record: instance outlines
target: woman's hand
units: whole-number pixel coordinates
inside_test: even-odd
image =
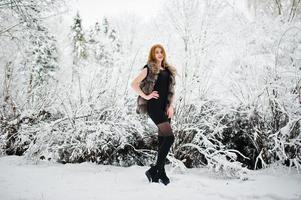
[[[158,99],[159,97],[159,95],[157,91],[152,91],[150,94],[145,96],[145,99],[148,100],[152,98],[154,98]]]
[[[168,118],[172,118],[174,113],[174,109],[172,105],[171,104],[167,110],[167,112]]]

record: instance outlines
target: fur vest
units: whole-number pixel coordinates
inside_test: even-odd
[[[158,77],[158,74],[153,73],[151,69],[155,63],[151,62],[149,62],[148,64],[147,62],[148,72],[148,73],[146,77],[141,81],[139,86],[143,92],[147,95],[151,93],[153,90]],[[169,84],[167,98],[167,104],[165,110],[166,113],[167,109],[170,105],[171,100],[175,92],[175,78],[170,71],[169,82]],[[136,113],[139,114],[147,114],[147,104],[148,100],[144,99],[139,94],[137,98],[137,102]],[[167,70],[169,70],[168,67],[167,66]]]

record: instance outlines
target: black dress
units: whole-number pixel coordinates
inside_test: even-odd
[[[163,69],[165,70],[160,70],[156,83],[155,83],[153,91],[157,91],[159,95],[160,96],[156,99],[157,98],[152,98],[148,100],[147,105],[147,111],[149,116],[156,125],[160,123],[168,121],[170,122],[172,118],[168,118],[168,116],[165,109],[167,104],[167,97],[169,84],[170,72],[168,69]],[[145,64],[144,68],[147,67]]]

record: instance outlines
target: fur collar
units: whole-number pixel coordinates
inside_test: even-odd
[[[155,67],[156,63],[153,61],[149,61],[148,64],[150,68],[154,74],[158,74],[160,71],[160,69]],[[172,76],[173,74],[171,73],[171,69],[170,71],[171,66],[170,65],[166,63],[165,67],[167,71],[168,70],[169,71]]]

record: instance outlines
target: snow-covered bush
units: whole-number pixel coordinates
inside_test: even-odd
[[[89,161],[104,164],[111,164],[123,166],[129,166],[134,164],[141,165],[146,165],[153,161],[155,152],[154,149],[156,140],[155,135],[145,130],[149,127],[145,127],[140,124],[134,115],[121,114],[123,111],[115,107],[105,107],[98,110],[89,115],[78,116],[72,119],[62,116],[56,115],[57,119],[49,113],[42,115],[28,114],[19,119],[21,121],[14,121],[19,126],[18,131],[10,140],[6,140],[8,136],[3,135],[3,141],[6,146],[3,150],[10,151],[10,154],[24,155],[33,159],[45,159],[55,162],[68,163]],[[5,127],[10,129],[12,125]]]

